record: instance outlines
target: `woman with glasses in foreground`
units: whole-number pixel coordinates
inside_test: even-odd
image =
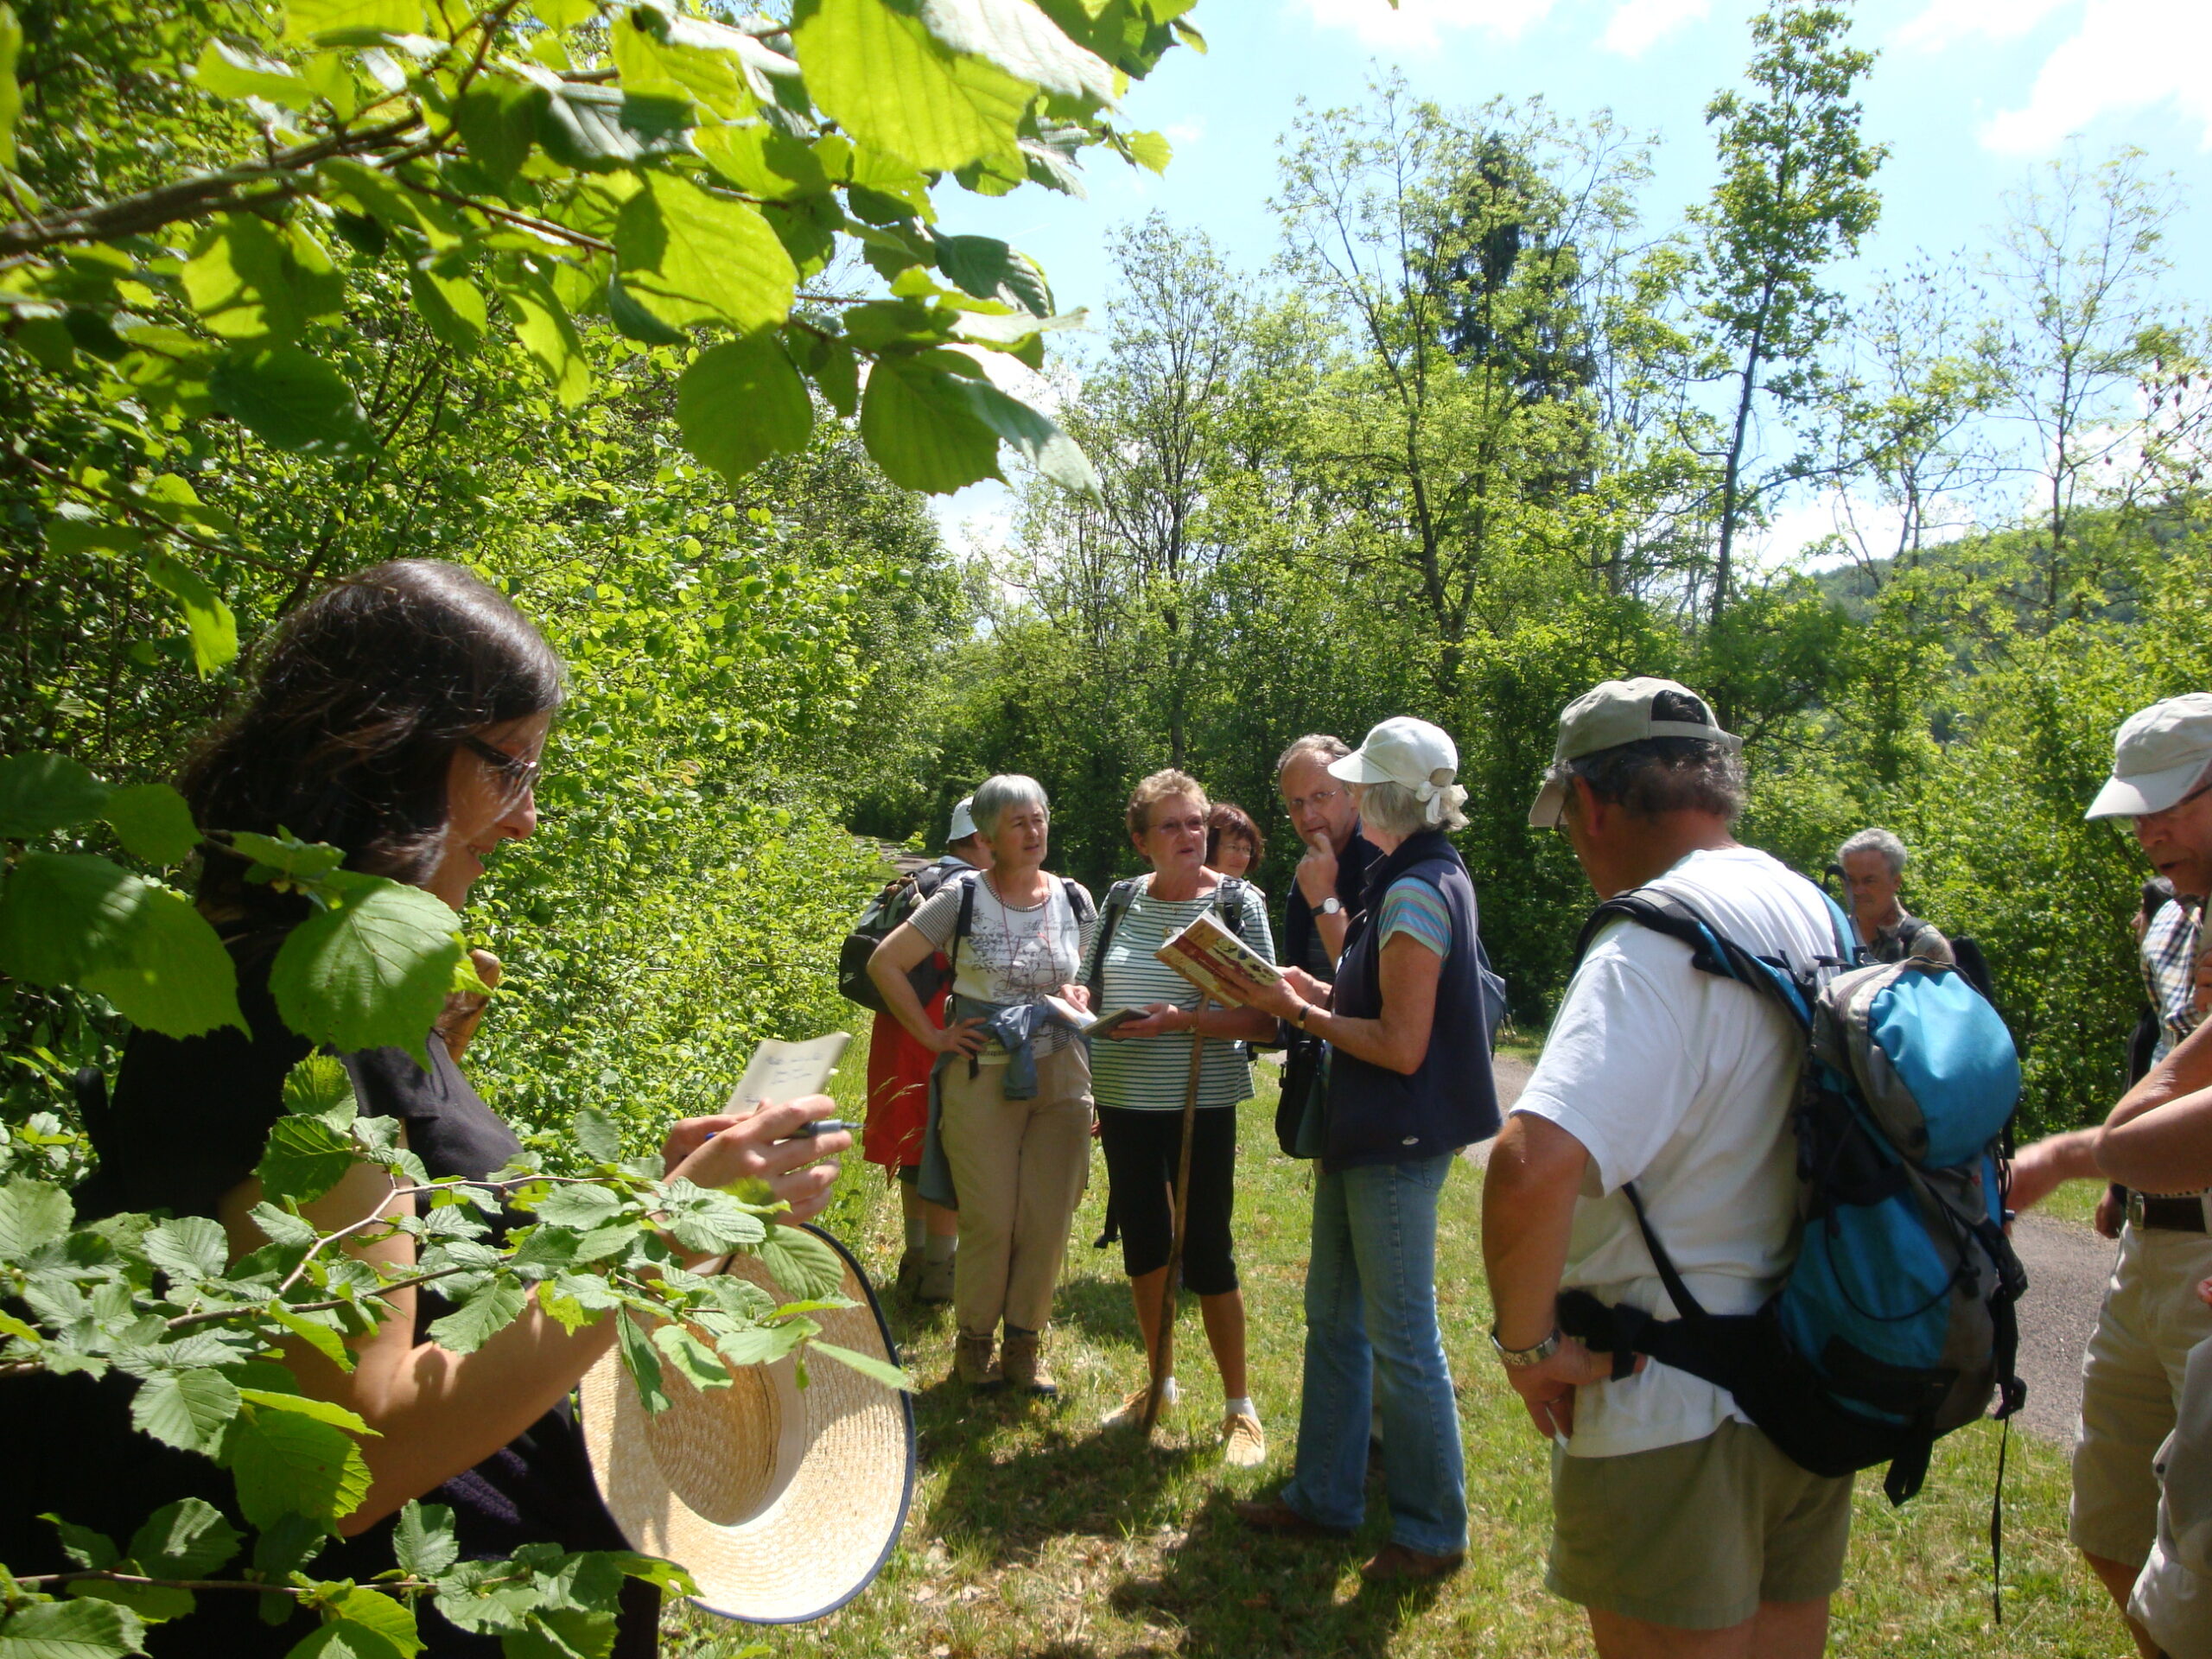
[[[181,784],[198,823],[209,830],[290,834],[342,849],[346,868],[420,887],[459,912],[500,843],[530,836],[538,821],[533,791],[564,683],[561,661],[509,600],[457,565],[407,559],[359,572],[301,607],[279,626],[242,706],[188,760]],[[393,1518],[410,1499],[429,1497],[451,1508],[463,1558],[501,1559],[533,1542],[574,1551],[629,1548],[597,1496],[568,1395],[615,1339],[615,1319],[594,1314],[572,1331],[534,1306],[471,1353],[442,1349],[427,1332],[448,1306],[429,1288],[385,1291],[387,1314],[340,1367],[303,1341],[286,1343],[281,1357],[302,1392],[357,1414],[373,1433],[359,1442],[372,1484],[314,1567],[319,1576],[367,1582],[393,1567]],[[100,1167],[75,1193],[79,1223],[153,1209],[219,1221],[232,1262],[268,1243],[254,1218],[264,1145],[285,1109],[284,1079],[313,1046],[283,1024],[269,987],[271,963],[308,900],[245,879],[246,860],[210,846],[195,894],[237,966],[239,1002],[249,1026],[181,1040],[140,1030],[130,1037],[111,1104],[92,1136]],[[126,1379],[78,1374],[0,1382],[0,1409],[41,1433],[20,1437],[0,1507],[0,1558],[17,1573],[66,1569],[44,1510],[123,1540],[157,1506],[192,1495],[232,1510],[231,1477],[210,1461],[134,1432]],[[431,1176],[486,1179],[522,1151],[514,1132],[472,1090],[440,1033],[421,1052],[384,1048],[340,1055],[363,1115],[392,1117]],[[665,1171],[711,1188],[757,1178],[802,1221],[826,1205],[846,1134],[779,1142],[834,1107],[817,1096],[736,1117],[677,1122],[663,1147]],[[259,1618],[260,1596],[206,1592],[192,1618],[153,1631],[151,1652],[283,1656],[302,1646],[318,1615],[302,1603],[274,1626]],[[388,1170],[360,1162],[300,1212],[325,1235],[398,1211]],[[630,1579],[612,1654],[631,1659],[656,1651],[658,1592]],[[429,1656],[499,1655],[499,1637],[455,1627],[424,1599],[418,1628]],[[403,1278],[416,1258],[413,1236],[376,1228],[350,1255]]]

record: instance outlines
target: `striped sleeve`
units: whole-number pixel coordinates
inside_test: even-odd
[[[1398,932],[1410,935],[1441,957],[1449,957],[1452,943],[1451,914],[1440,891],[1418,877],[1408,876],[1394,883],[1384,896],[1377,921],[1380,942],[1384,944]]]

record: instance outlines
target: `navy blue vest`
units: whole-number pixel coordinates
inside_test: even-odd
[[[1399,879],[1414,875],[1441,893],[1452,922],[1452,950],[1441,969],[1428,1049],[1419,1068],[1408,1076],[1333,1050],[1330,1061],[1327,1119],[1322,1160],[1325,1170],[1423,1160],[1455,1151],[1495,1133],[1500,1124],[1477,966],[1478,917],[1475,889],[1461,857],[1440,830],[1415,833],[1368,871],[1362,906],[1353,921],[1336,982],[1332,1011],[1352,1018],[1376,1019],[1382,1011],[1376,924],[1384,893]]]

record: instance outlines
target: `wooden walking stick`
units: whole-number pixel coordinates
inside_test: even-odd
[[[1165,1385],[1173,1370],[1173,1332],[1178,1284],[1184,1251],[1188,1191],[1195,1115],[1199,1087],[1204,1038],[1197,1029],[1197,1020],[1209,1003],[1202,993],[1194,1017],[1191,1056],[1182,1118],[1182,1133],[1173,1207],[1171,1249],[1164,1281],[1148,1389],[1141,1427],[1148,1439],[1162,1407]]]

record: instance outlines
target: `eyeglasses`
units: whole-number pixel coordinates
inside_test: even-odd
[[[509,781],[518,795],[531,791],[541,775],[542,761],[515,755],[472,734],[465,734],[460,739],[461,746],[484,760]]]
[[[1153,831],[1168,830],[1202,835],[1207,826],[1204,816],[1195,816],[1178,820],[1162,820],[1154,822],[1150,827]]]
[[[1319,809],[1332,800],[1340,798],[1346,792],[1341,786],[1314,791],[1312,795],[1288,798],[1285,803],[1288,813],[1294,818],[1309,808]]]
[[[2134,821],[2139,825],[2164,819],[2169,815],[2178,811],[2181,807],[2212,790],[2212,782],[2207,782],[2197,786],[2168,806],[2155,811],[2137,815]]]

